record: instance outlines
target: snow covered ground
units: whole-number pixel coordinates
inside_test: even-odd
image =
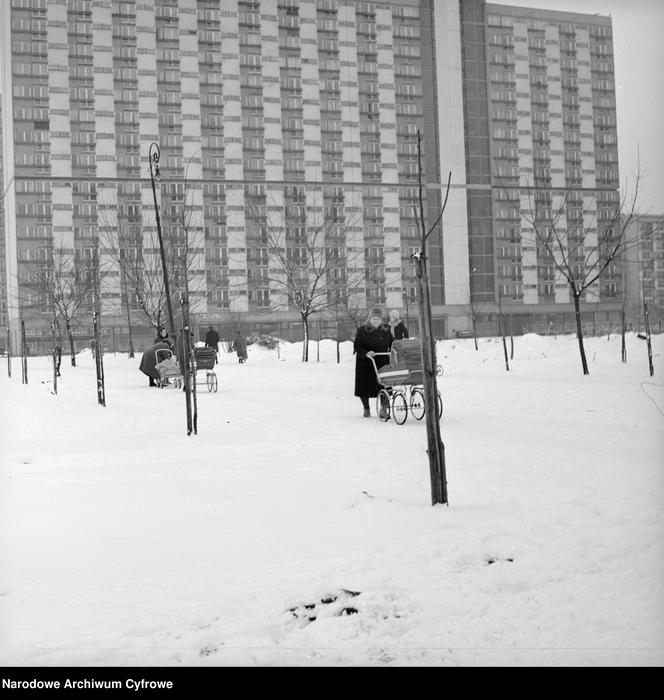
[[[84,350],[73,369],[65,356],[57,395],[53,394],[50,358],[29,358],[29,384],[22,384],[19,359],[14,360],[11,379],[0,359],[0,666],[515,666],[664,666],[664,482],[661,457],[664,446],[664,336],[653,336],[655,376],[649,377],[646,343],[631,333],[627,343],[628,363],[620,363],[620,337],[586,339],[590,376],[583,376],[575,337],[518,336],[508,373],[498,339],[482,339],[477,353],[471,339],[439,341],[437,357],[445,372],[438,380],[445,406],[441,424],[450,504],[431,507],[425,423],[410,419],[402,426],[362,417],[360,401],[353,396],[354,360],[350,343],[342,345],[339,365],[332,341],[310,344],[311,362],[301,364],[301,344],[283,344],[278,351],[251,346],[246,365],[228,353],[220,357],[218,393],[198,385],[198,435],[187,436],[184,393],[172,387],[153,389],[138,370],[139,356],[105,354],[106,408],[97,404],[94,359]]]

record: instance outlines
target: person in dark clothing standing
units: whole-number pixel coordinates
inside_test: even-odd
[[[205,338],[205,346],[213,348],[217,351],[218,350],[219,336],[218,332],[210,325]]]
[[[205,338],[205,346],[215,349],[215,365],[218,361],[217,355],[218,351],[219,335],[217,331],[210,325]]]
[[[376,353],[389,352],[392,340],[389,329],[383,321],[383,316],[380,308],[375,307],[370,310],[366,322],[357,329],[354,341],[354,352],[356,356],[355,375],[355,386],[354,395],[360,398],[363,406],[363,417],[371,417],[369,399],[377,396],[380,388],[373,365],[370,359]],[[378,368],[389,363],[389,356],[378,356],[373,359]]]
[[[392,340],[400,340],[409,337],[408,329],[400,318],[400,312],[396,309],[392,309],[389,314],[389,320],[388,324],[390,331]]]
[[[237,354],[239,363],[244,363],[247,359],[247,343],[245,339],[242,335],[239,329],[233,342],[233,349]]]

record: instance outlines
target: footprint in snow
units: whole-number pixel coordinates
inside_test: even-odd
[[[357,614],[359,613],[358,606],[349,603],[355,598],[361,594],[361,592],[347,589],[342,589],[337,593],[329,593],[322,596],[319,601],[305,603],[289,607],[287,610],[292,616],[302,623],[303,626],[315,621],[319,617],[323,616],[328,617],[336,616],[341,617]]]

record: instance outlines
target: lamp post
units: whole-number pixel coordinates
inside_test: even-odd
[[[169,285],[165,254],[156,192],[155,179],[159,177],[160,173],[159,167],[160,151],[158,144],[153,142],[150,146],[149,153],[150,172],[154,203],[158,238],[161,258],[164,286],[166,297],[169,320],[169,332],[174,338],[175,332],[175,327]]]

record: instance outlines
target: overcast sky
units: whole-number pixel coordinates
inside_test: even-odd
[[[642,180],[639,190],[640,210],[645,213],[664,214],[664,74],[664,0],[507,0],[503,3],[499,0],[497,4],[611,16],[614,36],[614,54],[616,83],[620,178],[622,188],[633,182],[640,161]]]

